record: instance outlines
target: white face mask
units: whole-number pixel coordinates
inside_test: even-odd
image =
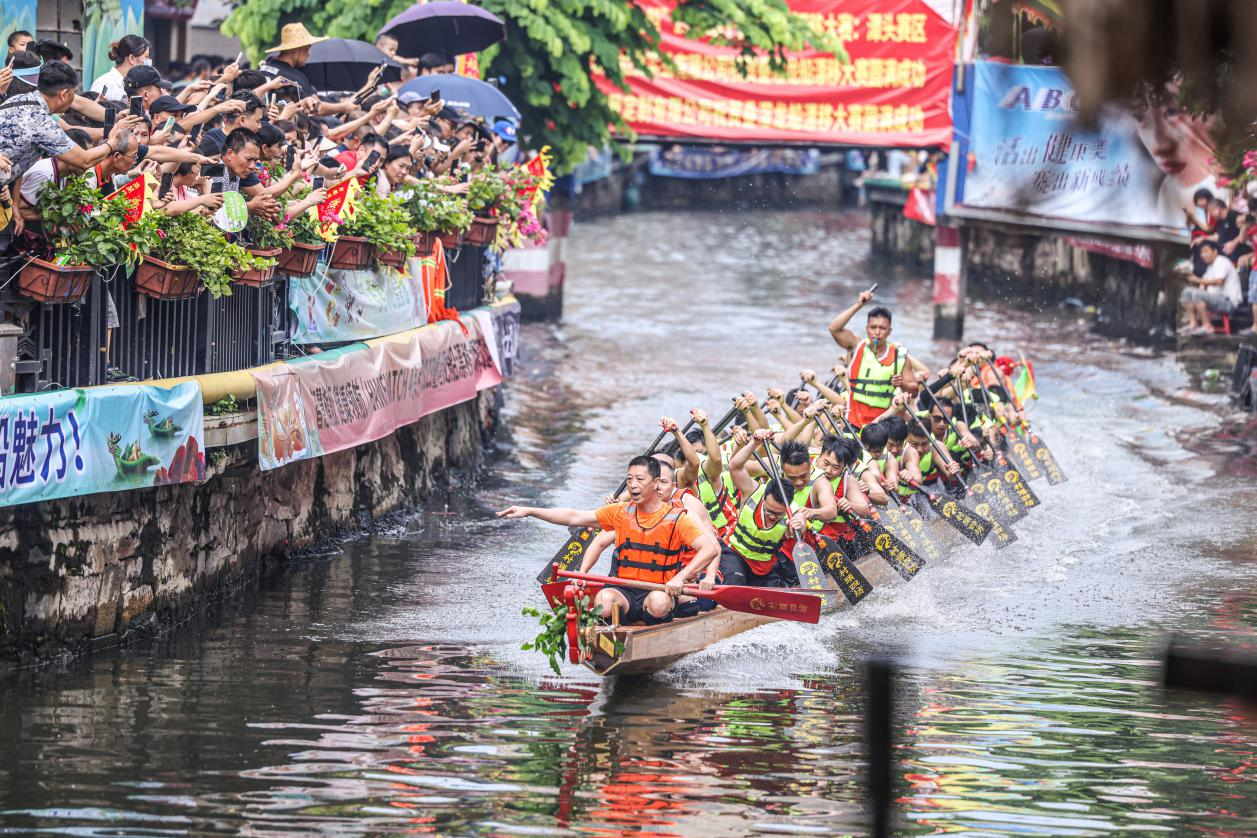
[[[141,60],[141,65],[146,66],[152,66],[152,58],[146,58]]]

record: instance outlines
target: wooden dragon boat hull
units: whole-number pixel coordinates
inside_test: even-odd
[[[692,617],[680,618],[668,623],[652,626],[606,626],[595,633],[592,658],[584,660],[583,664],[598,675],[647,674],[661,670],[690,654],[700,651],[720,641],[770,622],[778,622],[775,618],[732,611],[717,608]],[[618,655],[615,647],[622,643]]]

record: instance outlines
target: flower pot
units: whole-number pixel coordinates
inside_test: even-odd
[[[73,303],[80,302],[90,289],[96,271],[94,267],[83,265],[61,266],[35,257],[18,274],[18,288],[23,295],[42,302],[57,303]]]
[[[332,269],[363,270],[370,267],[375,257],[375,247],[364,238],[352,236],[340,236],[333,248],[333,253],[330,264]]]
[[[175,266],[149,255],[137,268],[134,280],[137,291],[158,300],[176,300],[189,298],[197,295],[203,288],[199,277],[195,271],[183,266]]]
[[[434,232],[418,232],[411,238],[416,248],[416,253],[421,255],[430,253],[435,247],[435,243],[438,237]]]
[[[499,223],[499,218],[476,217],[464,237],[464,243],[474,246],[485,246],[490,244],[495,240]]]
[[[391,250],[377,249],[376,255],[379,264],[390,267],[400,271],[406,267],[409,258],[403,250]]]
[[[232,273],[234,283],[257,288],[264,287],[272,283],[276,269],[276,265],[242,272],[238,271]],[[280,248],[268,250],[248,250],[254,257],[273,258],[280,253]]]
[[[319,257],[325,248],[325,245],[312,245],[295,242],[290,248],[281,251],[277,257],[276,272],[290,277],[304,277],[313,273],[317,265]]]
[[[462,246],[463,238],[463,233],[460,231],[454,231],[452,232],[443,232],[437,235],[446,250],[456,249]]]

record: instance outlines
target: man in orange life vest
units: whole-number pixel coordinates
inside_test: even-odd
[[[610,585],[600,590],[594,601],[601,617],[609,618],[617,606],[623,622],[655,624],[671,620],[676,601],[688,579],[711,564],[719,554],[720,549],[714,533],[705,530],[683,510],[663,501],[657,488],[663,470],[659,460],[639,455],[629,462],[626,478],[629,501],[608,504],[596,510],[553,509],[513,506],[497,514],[501,518],[534,518],[562,526],[595,527],[615,532],[617,556],[614,576],[624,579],[658,583],[667,586],[667,591],[648,591]],[[694,557],[686,564],[682,558],[690,549]],[[699,587],[710,588],[710,582],[704,578]]]
[[[859,294],[857,302],[839,314],[829,325],[830,334],[838,345],[852,352],[852,359],[847,371],[848,394],[847,421],[857,429],[875,420],[889,408],[896,388],[913,393],[919,386],[918,373],[928,378],[929,372],[925,365],[909,356],[906,349],[890,341],[892,314],[887,308],[875,307],[867,315],[867,338],[861,339],[846,327],[857,312],[872,299],[873,288]]]

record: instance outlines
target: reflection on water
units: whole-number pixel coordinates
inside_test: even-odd
[[[821,321],[875,276],[896,306],[896,334],[934,362],[948,349],[928,342],[929,286],[865,264],[866,236],[857,216],[782,213],[751,216],[640,216],[578,227],[572,262],[568,323],[526,327],[524,373],[509,386],[506,435],[475,497],[459,497],[233,597],[148,645],[0,680],[0,832],[47,830],[79,835],[252,834],[849,834],[863,831],[860,665],[869,654],[900,657],[897,807],[903,833],[1075,835],[1180,833],[1257,834],[1253,757],[1257,724],[1234,707],[1195,696],[1167,699],[1156,684],[1158,646],[1167,630],[1205,641],[1254,643],[1257,599],[1252,593],[1253,489],[1216,480],[1226,462],[1200,442],[1218,422],[1205,405],[1179,396],[1181,373],[1170,358],[1130,357],[1065,322],[982,306],[971,313],[970,330],[1034,349],[1045,399],[1035,408],[1072,481],[1041,492],[1046,506],[1019,525],[1020,542],[997,554],[965,547],[905,585],[875,591],[857,610],[816,627],[769,625],[712,648],[654,679],[601,682],[579,669],[551,678],[543,661],[517,649],[534,627],[518,611],[536,597],[530,578],[562,537],[553,527],[496,522],[490,512],[514,500],[580,505],[604,493],[660,415],[700,405],[712,410],[745,383],[766,383],[799,366],[824,367],[833,353]]]

